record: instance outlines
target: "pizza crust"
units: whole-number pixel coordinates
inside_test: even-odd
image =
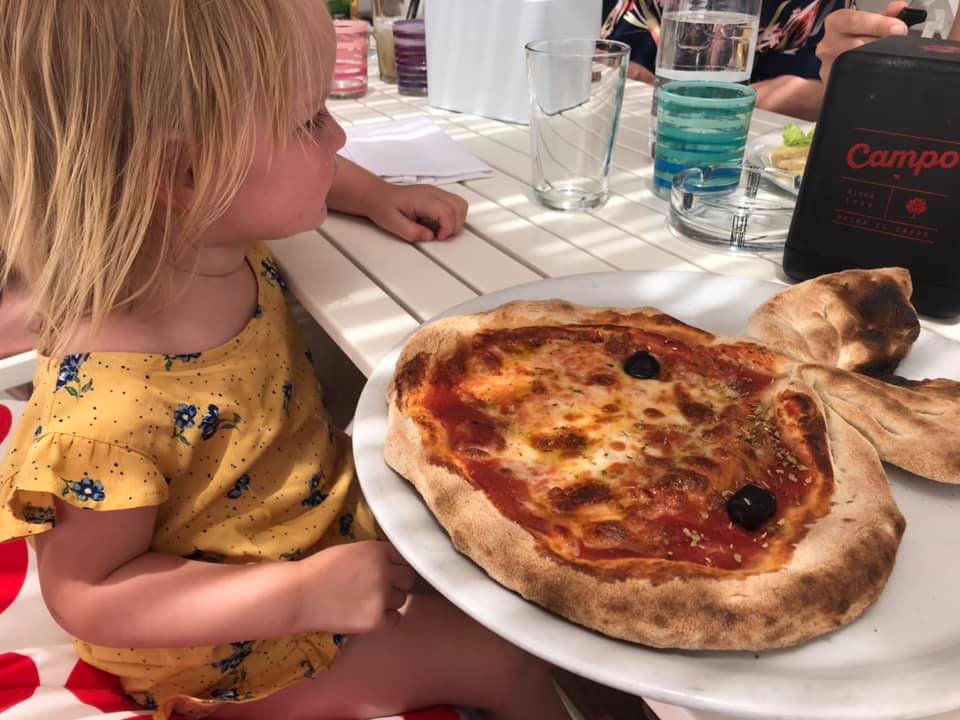
[[[764,650],[797,644],[849,623],[875,601],[892,569],[904,522],[891,496],[882,465],[873,447],[839,414],[825,408],[799,372],[788,372],[781,383],[811,397],[826,419],[827,440],[834,469],[833,511],[813,523],[785,566],[773,572],[726,571],[696,566],[695,574],[667,580],[633,577],[618,579],[597,575],[562,561],[541,548],[531,534],[501,514],[490,501],[455,470],[434,461],[420,426],[404,412],[404,393],[422,381],[433,358],[452,351],[461,335],[470,335],[482,328],[517,327],[539,323],[552,324],[614,322],[625,325],[658,323],[676,333],[688,333],[703,344],[714,337],[650,309],[587,308],[560,301],[510,303],[487,314],[449,318],[421,330],[405,347],[398,363],[398,374],[388,390],[389,423],[385,454],[387,462],[416,487],[457,548],[480,565],[493,578],[532,601],[575,622],[609,635],[656,647],[704,650]],[[668,564],[672,561],[650,560],[650,564]]]
[[[946,483],[960,484],[960,403],[960,382],[944,379],[913,381],[897,378],[895,384],[822,366],[809,365],[801,368],[801,375],[820,395],[824,403],[851,424],[872,443],[882,460],[924,477]]]
[[[900,268],[886,268],[877,270],[852,270],[826,275],[792,286],[763,303],[750,317],[745,334],[799,362],[817,363],[868,374],[892,373],[919,335],[920,327],[916,312],[910,302],[912,283],[908,270]]]

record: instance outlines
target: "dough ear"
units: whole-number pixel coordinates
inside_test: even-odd
[[[875,270],[852,270],[821,276],[793,286],[764,303],[752,314],[747,326],[747,335],[800,362],[813,362],[871,375],[892,373],[919,335],[920,327],[916,312],[910,302],[912,284],[908,270],[900,268],[884,268]]]
[[[825,405],[853,426],[873,444],[882,460],[924,477],[946,483],[960,484],[960,438],[957,433],[960,422],[960,382],[947,379],[912,381],[893,376],[884,381],[825,366],[804,365],[799,368],[800,374],[818,393]]]

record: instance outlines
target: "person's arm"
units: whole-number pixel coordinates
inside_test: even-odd
[[[960,11],[958,11],[954,19],[953,23],[947,39],[955,41],[960,41]]]
[[[370,203],[390,185],[376,175],[341,156],[336,156],[337,171],[327,199],[328,208],[347,214],[362,216],[366,216]]]
[[[115,511],[88,511],[57,501],[57,527],[37,537],[38,568],[44,600],[57,622],[72,635],[99,646],[140,648],[197,646],[278,637],[313,630],[340,632],[364,632],[397,620],[396,609],[401,607],[416,576],[388,543],[362,542],[332,547],[298,562],[270,561],[244,565],[219,564],[190,560],[149,550],[158,511],[155,507]]]
[[[818,80],[804,78],[792,75],[783,75],[778,77],[753,83],[752,87],[757,91],[757,107],[767,110],[811,121],[818,119],[823,95],[823,83]]]
[[[337,172],[327,199],[329,209],[348,214],[367,217],[380,227],[410,242],[444,240],[460,231],[465,221],[468,205],[463,199],[439,188],[427,185],[399,186],[388,183],[353,162],[337,156]]]
[[[649,84],[654,84],[656,75],[643,65],[639,63],[631,61],[628,67],[628,77],[631,79],[640,81]]]

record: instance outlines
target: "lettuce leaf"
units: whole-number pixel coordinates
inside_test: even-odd
[[[784,144],[789,147],[802,147],[809,146],[812,142],[814,131],[812,128],[810,132],[805,132],[797,125],[791,123],[784,128],[783,133]]]

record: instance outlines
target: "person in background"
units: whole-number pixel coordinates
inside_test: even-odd
[[[822,81],[826,83],[835,60],[842,53],[859,47],[867,43],[891,35],[906,35],[906,25],[895,17],[909,4],[903,0],[897,0],[890,3],[882,13],[871,13],[848,9],[833,13],[826,21],[826,35],[817,49],[817,55],[822,62],[820,74]],[[954,19],[948,39],[956,41],[960,40],[960,12]]]
[[[818,118],[824,89],[821,64],[826,65],[826,74],[837,53],[856,46],[855,42],[889,34],[907,34],[907,26],[893,16],[908,4],[902,0],[891,4],[883,15],[852,10],[853,0],[762,0],[760,28],[750,86],[758,91],[757,107],[809,120]],[[631,47],[630,77],[652,84],[660,26],[661,0],[604,0],[603,36],[628,43]]]

